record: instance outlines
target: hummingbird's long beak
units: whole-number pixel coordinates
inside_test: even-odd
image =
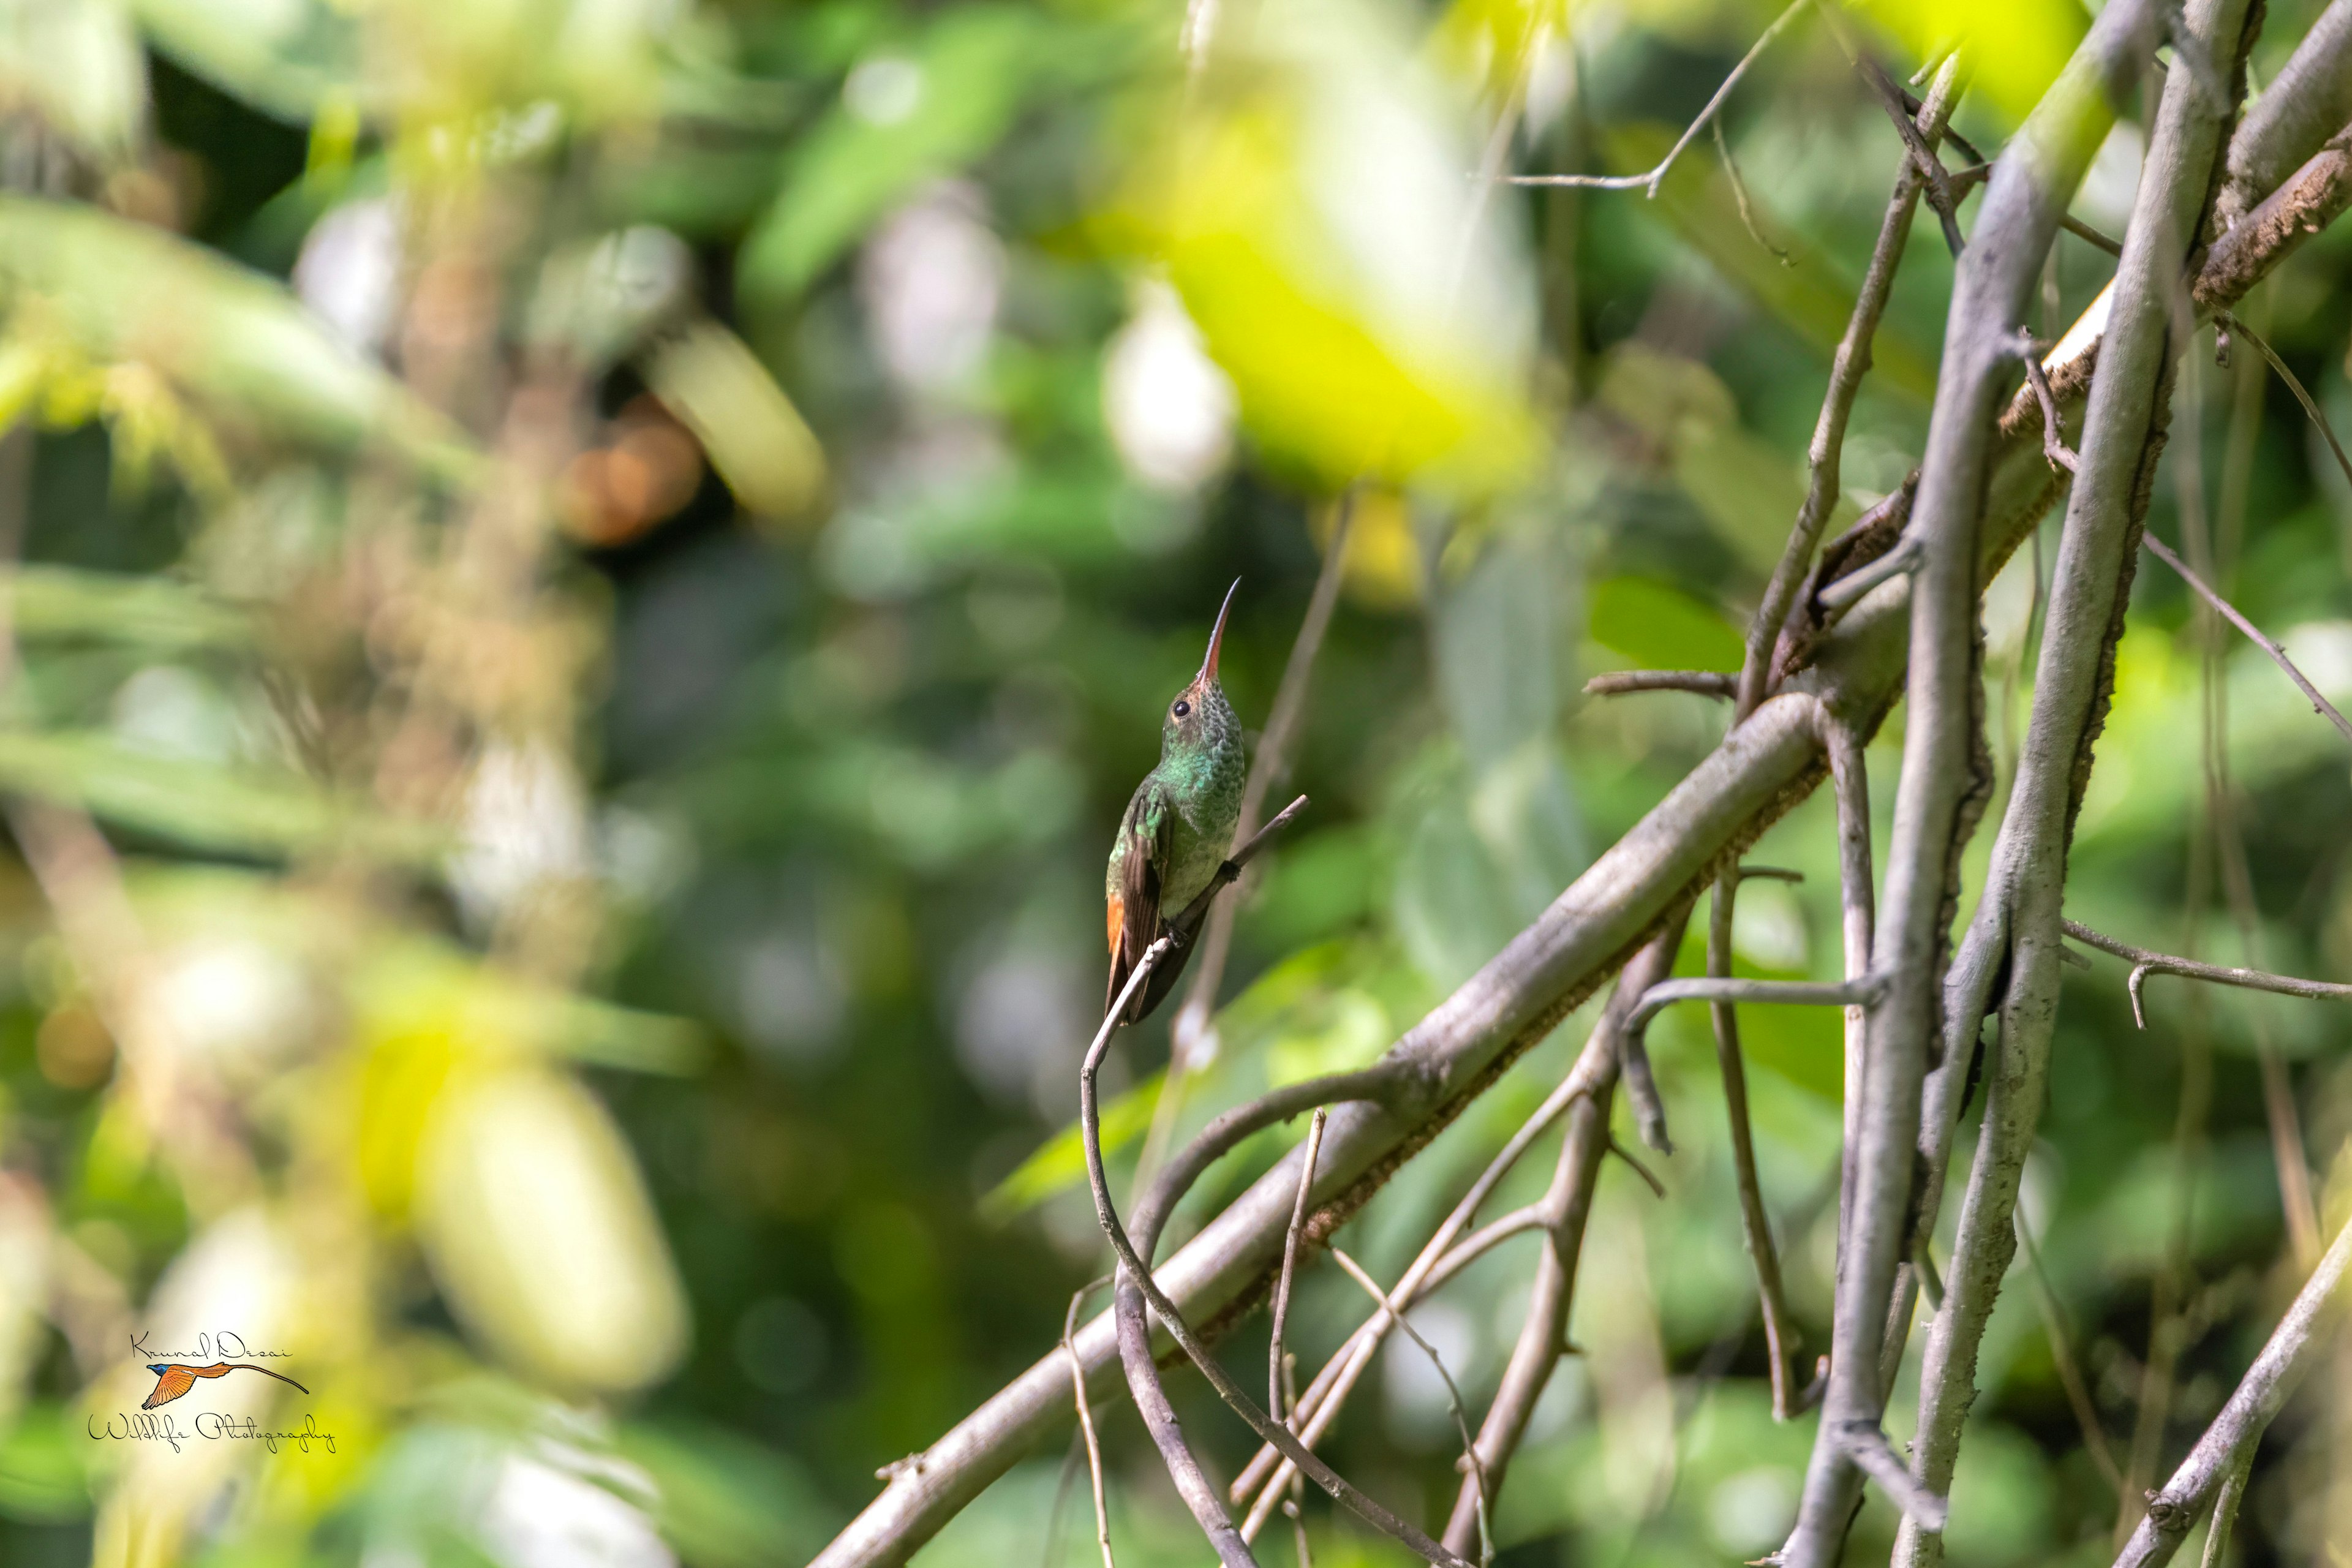
[[[1233,598],[1241,579],[1237,577],[1226,595],[1213,632],[1199,679],[1206,680],[1214,680],[1217,675],[1222,642]]]

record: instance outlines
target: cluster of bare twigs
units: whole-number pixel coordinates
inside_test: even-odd
[[[1939,1562],[1948,1489],[1983,1332],[2019,1241],[2018,1186],[2040,1114],[2067,937],[2129,960],[2134,1009],[2152,973],[2334,1000],[2352,988],[2166,957],[2064,919],[2066,857],[2112,682],[2125,604],[2142,542],[2267,652],[2349,737],[2352,732],[2278,647],[2143,526],[2178,367],[2203,315],[2252,339],[2226,310],[2352,199],[2344,130],[2313,110],[2352,69],[2352,0],[2336,0],[2254,111],[2236,110],[2261,7],[2242,0],[2111,0],[2044,100],[1990,166],[1947,170],[1938,152],[1967,78],[1962,56],[1943,58],[1917,100],[1855,55],[1899,128],[1904,149],[1870,268],[1834,363],[1811,451],[1809,490],[1751,626],[1738,677],[1664,671],[1601,679],[1592,691],[1696,690],[1734,703],[1723,743],[1528,929],[1370,1068],[1288,1086],[1223,1114],[1147,1174],[1122,1221],[1102,1165],[1093,1083],[1114,1031],[1107,1019],[1082,1073],[1083,1120],[1095,1205],[1118,1261],[1110,1318],[1065,1331],[1062,1347],[916,1458],[818,1561],[823,1568],[899,1563],[1070,1407],[1112,1394],[1112,1353],[1181,1495],[1228,1568],[1254,1563],[1250,1543],[1304,1479],[1433,1563],[1490,1557],[1492,1509],[1566,1339],[1584,1235],[1621,1080],[1645,1141],[1664,1149],[1666,1123],[1641,1042],[1648,1019],[1673,1001],[1706,1000],[1714,1016],[1745,1229],[1783,1419],[1818,1404],[1821,1421],[1793,1532],[1775,1560],[1792,1568],[1836,1563],[1864,1484],[1878,1485],[1904,1512],[1898,1563]],[[1465,1450],[1458,1499],[1437,1539],[1362,1494],[1315,1455],[1391,1329],[1471,1261],[1522,1233],[1542,1237],[1524,1327],[1477,1431],[1445,1373]],[[1843,1007],[1847,1090],[1832,1339],[1811,1373],[1802,1367],[1751,1150],[1736,1007],[1762,1000]],[[1927,446],[1916,474],[1852,533],[1823,547],[1847,421],[1922,196],[1960,256]],[[1395,1282],[1384,1286],[1329,1243],[1391,1172],[1613,974],[1617,984],[1566,1078],[1506,1142]],[[1845,981],[1804,986],[1729,978],[1729,931],[1744,847],[1823,777],[1832,779],[1840,825]],[[2260,1358],[2178,1472],[2140,1508],[2130,1476],[2097,1444],[2124,1494],[2122,1563],[2161,1563],[2209,1510],[2223,1535],[2254,1446],[2302,1367],[2352,1249],[2352,1229],[2338,1236]],[[2063,522],[2025,737],[1994,836],[1986,889],[1955,952],[1956,867],[1991,793],[1979,664],[1981,588],[2063,493]],[[2047,352],[2022,334],[2043,267],[2094,149],[2162,42],[2174,50],[2116,279],[2089,321]],[[1195,1460],[1161,1386],[1152,1318],[1265,1446],[1222,1496]],[[1371,1314],[1301,1388],[1283,1348],[1291,1279],[1314,1249],[1328,1249],[1372,1300]],[[1162,1263],[1152,1260],[1165,1221],[1198,1178],[1244,1138],[1312,1110],[1306,1140]],[[1219,1365],[1209,1341],[1271,1287],[1276,1321],[1264,1409]],[[1899,695],[1906,699],[1902,770],[1879,879],[1860,748]],[[1979,1080],[1984,1112],[1942,1276],[1928,1259],[1961,1111]],[[1918,1423],[1906,1455],[1880,1424],[1923,1294],[1927,1301]],[[1555,1175],[1539,1203],[1476,1223],[1501,1180],[1557,1125],[1563,1128]],[[1528,176],[1527,182],[1654,191],[1756,57],[1752,51],[1657,169],[1633,177]],[[1665,979],[1698,895],[1712,889],[1706,978]],[[1329,603],[1326,581],[1292,663],[1300,691]],[[1980,193],[1970,233],[1960,233],[1959,204]],[[1287,812],[1234,853],[1244,865]]]

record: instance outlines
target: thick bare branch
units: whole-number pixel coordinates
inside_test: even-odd
[[[2240,133],[2233,138],[2226,163],[2228,180],[2218,205],[2221,222],[2231,228],[2352,116],[2352,0],[2335,0],[2311,25],[2300,44],[2264,92],[2247,110]]]
[[[1748,630],[1738,689],[1738,718],[1748,715],[1764,692],[1773,657],[1837,496],[1846,428],[1907,241],[1927,172],[1944,172],[1933,153],[1961,92],[1961,62],[1957,52],[1941,63],[1907,139],[1920,144],[1898,172],[1843,339],[1839,343],[1806,458],[1806,496]],[[1724,1004],[1712,1009],[1740,1197],[1740,1222],[1755,1271],[1771,1368],[1774,1415],[1787,1421],[1807,1399],[1794,1386],[1794,1330],[1780,1295],[1780,1272],[1748,1131],[1748,1093],[1735,1009]],[[1826,734],[1839,782],[1839,847],[1849,978],[1861,978],[1870,962],[1870,793],[1857,744],[1839,767],[1839,735],[1851,742],[1851,728],[1832,722]],[[1861,1078],[1862,1010],[1846,1007],[1846,1178],[1842,1178],[1842,1207],[1851,1196],[1851,1155]],[[1707,973],[1728,973],[1728,933],[1736,888],[1719,883],[1707,931]],[[1911,563],[1898,544],[1871,581],[1857,581],[1832,610],[1843,608]],[[1941,211],[1958,251],[1948,200]]]
[[[2352,125],[2345,125],[2325,148],[2314,153],[2287,181],[2215,241],[2190,292],[2196,304],[2208,310],[2237,300],[2308,238],[2325,228],[2352,203]]]
[[[1986,514],[1996,419],[2012,369],[2005,344],[2021,326],[2066,205],[2150,47],[2151,6],[2118,0],[2102,13],[2074,58],[2002,154],[1985,189],[1975,234],[1955,279],[1937,398],[1908,533],[1920,555],[1912,581],[1906,740],[1871,968],[1888,986],[1869,1011],[1860,1136],[1835,1296],[1829,1385],[1796,1524],[1781,1556],[1790,1568],[1826,1568],[1839,1557],[1860,1484],[1853,1456],[1838,1435],[1878,1429],[1886,1394],[1879,1372],[1890,1300],[1911,1231],[1910,1194],[1925,1077],[1936,1032],[1958,855],[1978,781],[1971,746],[1977,729],[1980,521]]]
[[[2133,536],[2140,531],[2163,438],[2171,366],[2186,344],[2175,339],[2174,297],[2217,171],[2222,114],[2181,70],[2167,82],[2112,298],[2108,325],[2084,420],[2079,468],[2071,489],[2027,735],[1983,894],[2003,909],[2009,972],[1996,1057],[1987,1059],[1985,1120],[1958,1223],[1945,1300],[1927,1334],[1911,1472],[1933,1491],[1948,1489],[1966,1414],[1973,1400],[1976,1353],[2016,1245],[2013,1214],[2019,1180],[2038,1124],[2057,999],[2061,910],[2068,841],[2102,708],[2130,582]],[[2245,19],[2245,0],[2191,0],[2191,25],[2203,47],[2218,37],[2234,63]],[[1914,1519],[1898,1534],[1895,1563],[1916,1568],[1941,1560],[1941,1537]]]

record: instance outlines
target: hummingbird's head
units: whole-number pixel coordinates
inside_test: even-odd
[[[1174,699],[1165,715],[1163,724],[1163,755],[1173,752],[1213,751],[1239,737],[1238,725],[1217,677],[1221,647],[1233,597],[1238,584],[1238,578],[1226,595],[1211,637],[1203,661],[1193,680]]]

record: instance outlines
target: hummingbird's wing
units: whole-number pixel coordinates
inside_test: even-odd
[[[167,1365],[160,1374],[156,1386],[142,1405],[142,1410],[151,1410],[182,1397],[193,1387],[197,1376],[196,1370],[184,1365]]]
[[[1160,893],[1171,847],[1175,810],[1157,780],[1147,776],[1131,799],[1113,847],[1108,900],[1108,935],[1111,959],[1105,1010],[1115,1005],[1137,963],[1160,933]],[[1142,997],[1130,1006],[1128,1023],[1142,1016]]]

